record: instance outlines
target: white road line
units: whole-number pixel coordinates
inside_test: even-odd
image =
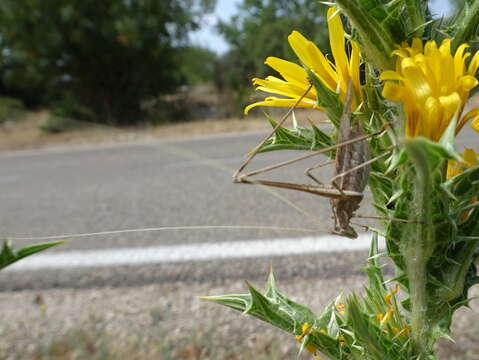
[[[371,234],[362,234],[359,238],[354,240],[336,236],[329,236],[258,240],[181,245],[135,248],[125,248],[98,250],[91,250],[60,252],[54,252],[38,254],[22,260],[6,269],[10,271],[96,267],[105,267],[126,265],[135,266],[147,264],[172,263],[183,262],[263,257],[348,251],[367,250],[370,244]],[[381,247],[385,246],[381,240]]]

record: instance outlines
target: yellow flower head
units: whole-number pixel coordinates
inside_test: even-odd
[[[389,100],[403,103],[407,120],[405,128],[407,137],[423,136],[435,141],[439,140],[455,114],[461,115],[469,95],[470,90],[477,86],[479,82],[475,77],[477,71],[479,67],[479,50],[472,58],[466,67],[466,59],[472,55],[466,51],[468,44],[460,45],[453,56],[451,52],[451,39],[445,39],[438,48],[435,41],[427,41],[424,46],[422,40],[415,38],[410,46],[406,43],[393,52],[397,59],[395,71],[388,70],[381,73],[381,80],[386,80],[383,91],[383,96]],[[456,134],[469,120],[473,119],[472,126],[479,132],[479,108],[475,108],[457,121]]]
[[[335,307],[338,312],[343,315],[347,314],[346,313],[346,308],[345,304],[338,301],[338,302],[335,303]]]
[[[462,161],[459,162],[451,159],[448,163],[447,176],[447,180],[461,173],[466,169],[479,165],[479,153],[476,153],[473,149],[465,148],[464,154],[461,154]]]
[[[310,69],[331,91],[339,91],[340,97],[344,100],[349,80],[353,83],[356,95],[361,99],[360,76],[359,72],[360,60],[359,46],[351,40],[351,54],[349,58],[346,51],[345,32],[337,9],[333,7],[327,11],[330,43],[335,63],[327,59],[314,43],[307,39],[297,31],[293,31],[288,38],[289,44],[304,66]],[[264,100],[250,105],[245,108],[245,115],[249,112],[251,108],[258,106],[292,107],[306,91],[310,85],[307,71],[300,65],[275,57],[268,57],[265,63],[279,73],[282,78],[269,76],[264,79],[254,78],[253,82],[257,90],[282,96],[278,97],[273,96],[265,98]],[[320,109],[317,103],[317,94],[314,88],[310,90],[299,103],[297,107]]]

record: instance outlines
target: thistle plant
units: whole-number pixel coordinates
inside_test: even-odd
[[[475,51],[479,21],[479,1],[466,1],[465,6],[449,21],[433,19],[425,0],[337,0],[330,4],[327,16],[332,54],[326,57],[316,46],[297,31],[292,32],[288,40],[299,61],[295,63],[272,57],[265,62],[281,75],[252,80],[257,89],[274,95],[247,107],[246,112],[256,106],[309,107],[325,113],[332,124],[332,132],[321,131],[312,120],[309,128],[295,126],[291,129],[272,123],[276,130],[273,136],[260,147],[262,152],[286,149],[318,151],[336,143],[340,117],[343,112],[348,84],[352,83],[354,91],[352,121],[359,122],[365,134],[379,133],[368,140],[368,158],[379,158],[371,164],[368,182],[380,223],[374,231],[365,269],[368,281],[362,294],[353,294],[333,299],[319,315],[278,291],[272,272],[263,293],[248,284],[249,294],[212,296],[207,299],[254,316],[294,336],[303,350],[332,359],[435,359],[434,346],[439,337],[450,338],[450,330],[454,312],[469,303],[468,290],[479,281],[476,271],[476,251],[479,244],[479,156],[474,149],[459,149],[455,142],[457,134],[467,125],[479,132],[479,107],[465,112],[468,99],[478,90],[479,51]],[[383,273],[385,258],[389,258],[395,269],[394,277],[386,279]],[[378,236],[385,238],[385,251],[378,248]],[[348,35],[344,29],[346,20],[351,30]]]

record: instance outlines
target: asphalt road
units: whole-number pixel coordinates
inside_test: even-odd
[[[287,190],[268,190],[261,187],[233,184],[230,176],[244,159],[244,154],[256,144],[264,134],[240,134],[196,139],[75,149],[5,153],[0,155],[0,237],[22,237],[101,232],[115,230],[169,226],[240,225],[254,225],[319,229],[317,235],[330,228],[331,224],[327,199]],[[247,275],[255,268],[249,260],[233,261],[238,271],[227,271],[232,262],[191,268],[192,264],[112,268],[107,270],[88,269],[63,271],[61,275],[54,271],[38,274],[30,272],[0,274],[0,287],[4,289],[133,285],[147,282],[178,280],[224,279],[228,273]],[[66,251],[171,245],[304,236],[304,234],[289,231],[216,229],[204,230],[184,230],[119,234],[76,238],[61,246],[48,251]],[[285,168],[272,173],[269,178],[305,182],[303,170],[318,159]],[[293,275],[306,271],[304,256],[297,256],[289,260],[278,258],[274,260]],[[298,153],[275,152],[259,156],[251,168],[262,167]],[[339,267],[351,254],[332,256],[324,255],[324,266]],[[473,132],[467,128],[460,137],[460,145],[474,146],[477,141]],[[362,214],[371,213],[367,198],[363,201]],[[16,240],[15,245],[21,246],[35,241]],[[326,182],[329,173],[323,172],[320,178]],[[302,211],[283,201],[285,197]],[[318,268],[309,268],[311,272],[317,272]],[[267,260],[254,260],[264,264]]]
[[[232,173],[244,159],[243,155],[258,142],[263,134],[246,134],[234,136],[203,138],[185,141],[176,141],[59,151],[12,153],[0,155],[0,210],[2,214],[0,221],[1,235],[17,237],[96,232],[111,230],[168,226],[217,225],[258,225],[312,227],[322,223],[327,217],[327,200],[291,191],[274,191],[248,185],[233,184],[231,180]],[[96,237],[71,241],[60,249],[90,249],[220,241],[283,236],[291,237],[289,232],[217,230],[182,230],[165,233],[146,233]],[[306,181],[301,174],[306,165],[298,165],[276,172],[279,179],[289,178],[295,181]],[[276,197],[274,192],[286,197],[318,219],[318,223],[311,222],[300,212]],[[256,166],[261,167],[283,159],[284,153],[272,153],[261,156]]]

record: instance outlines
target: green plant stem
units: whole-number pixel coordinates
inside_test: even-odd
[[[431,332],[431,324],[427,319],[428,305],[427,280],[428,276],[427,269],[428,262],[433,252],[435,242],[432,218],[432,189],[430,169],[425,155],[422,149],[416,145],[412,144],[408,146],[408,151],[415,168],[414,200],[418,217],[418,222],[411,227],[411,231],[406,235],[410,238],[405,241],[405,247],[404,252],[409,283],[411,304],[411,330],[414,343],[419,359],[427,359],[431,352],[430,346]]]
[[[426,342],[430,332],[429,325],[427,319],[427,305],[426,282],[426,270],[424,261],[422,261],[423,256],[411,254],[413,257],[407,264],[408,271],[407,271],[410,282],[410,287],[411,309],[412,313],[411,320],[411,330],[418,355],[421,355],[420,360],[428,354],[428,346]]]

